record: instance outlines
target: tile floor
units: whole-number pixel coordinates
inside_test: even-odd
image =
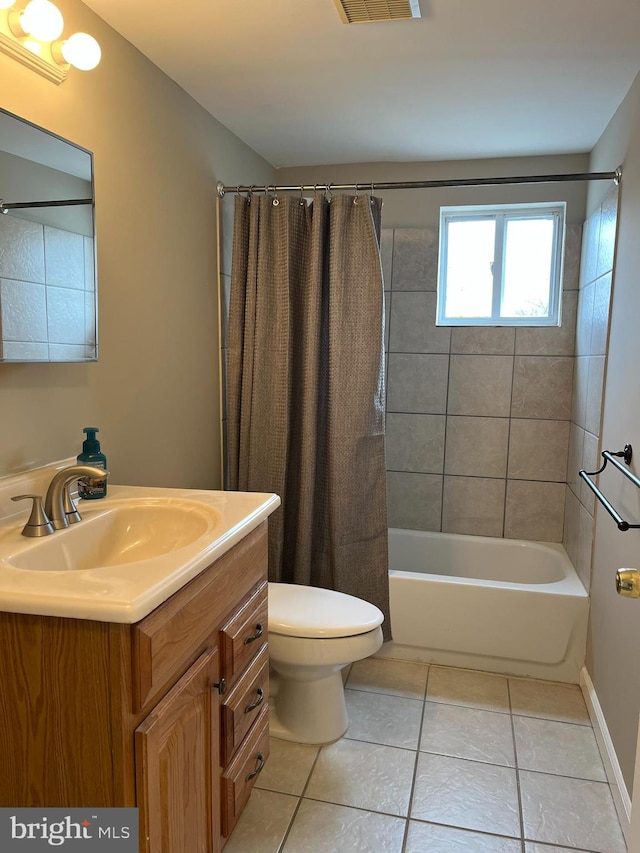
[[[321,748],[272,739],[270,757],[238,825],[225,848],[225,853],[623,853],[626,849],[601,759],[579,687],[435,666],[371,658],[353,665],[345,685],[350,724],[344,739]]]

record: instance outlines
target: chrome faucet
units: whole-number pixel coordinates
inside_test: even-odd
[[[56,530],[68,527],[70,523],[80,521],[81,517],[69,493],[69,484],[80,477],[89,477],[103,480],[108,478],[109,472],[97,467],[82,465],[73,465],[56,473],[52,479],[48,488],[44,506],[45,514]]]

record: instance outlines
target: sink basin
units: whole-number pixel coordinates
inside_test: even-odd
[[[215,508],[193,501],[169,498],[125,501],[94,512],[81,503],[80,508],[85,515],[82,521],[56,533],[34,541],[32,545],[6,558],[6,562],[15,568],[36,571],[60,572],[81,571],[129,564],[156,558],[186,547],[214,529],[221,519]]]

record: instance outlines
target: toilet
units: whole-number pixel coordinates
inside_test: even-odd
[[[268,583],[269,611],[269,650],[271,670],[270,709],[270,732],[273,737],[300,743],[320,744],[335,741],[347,731],[348,723],[341,670],[352,662],[368,657],[378,651],[383,641],[381,625],[384,618],[382,612],[375,606],[358,598],[331,590],[294,584]]]

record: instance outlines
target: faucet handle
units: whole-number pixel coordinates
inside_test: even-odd
[[[22,535],[28,537],[41,537],[55,532],[54,528],[44,509],[42,495],[26,494],[25,495],[13,496],[10,500],[17,501],[28,499],[32,499],[33,503],[30,516],[25,526],[22,531]]]
[[[81,521],[82,517],[71,495],[71,489],[72,481],[66,484],[63,490],[63,506],[65,514],[68,520],[69,524],[75,523]]]

